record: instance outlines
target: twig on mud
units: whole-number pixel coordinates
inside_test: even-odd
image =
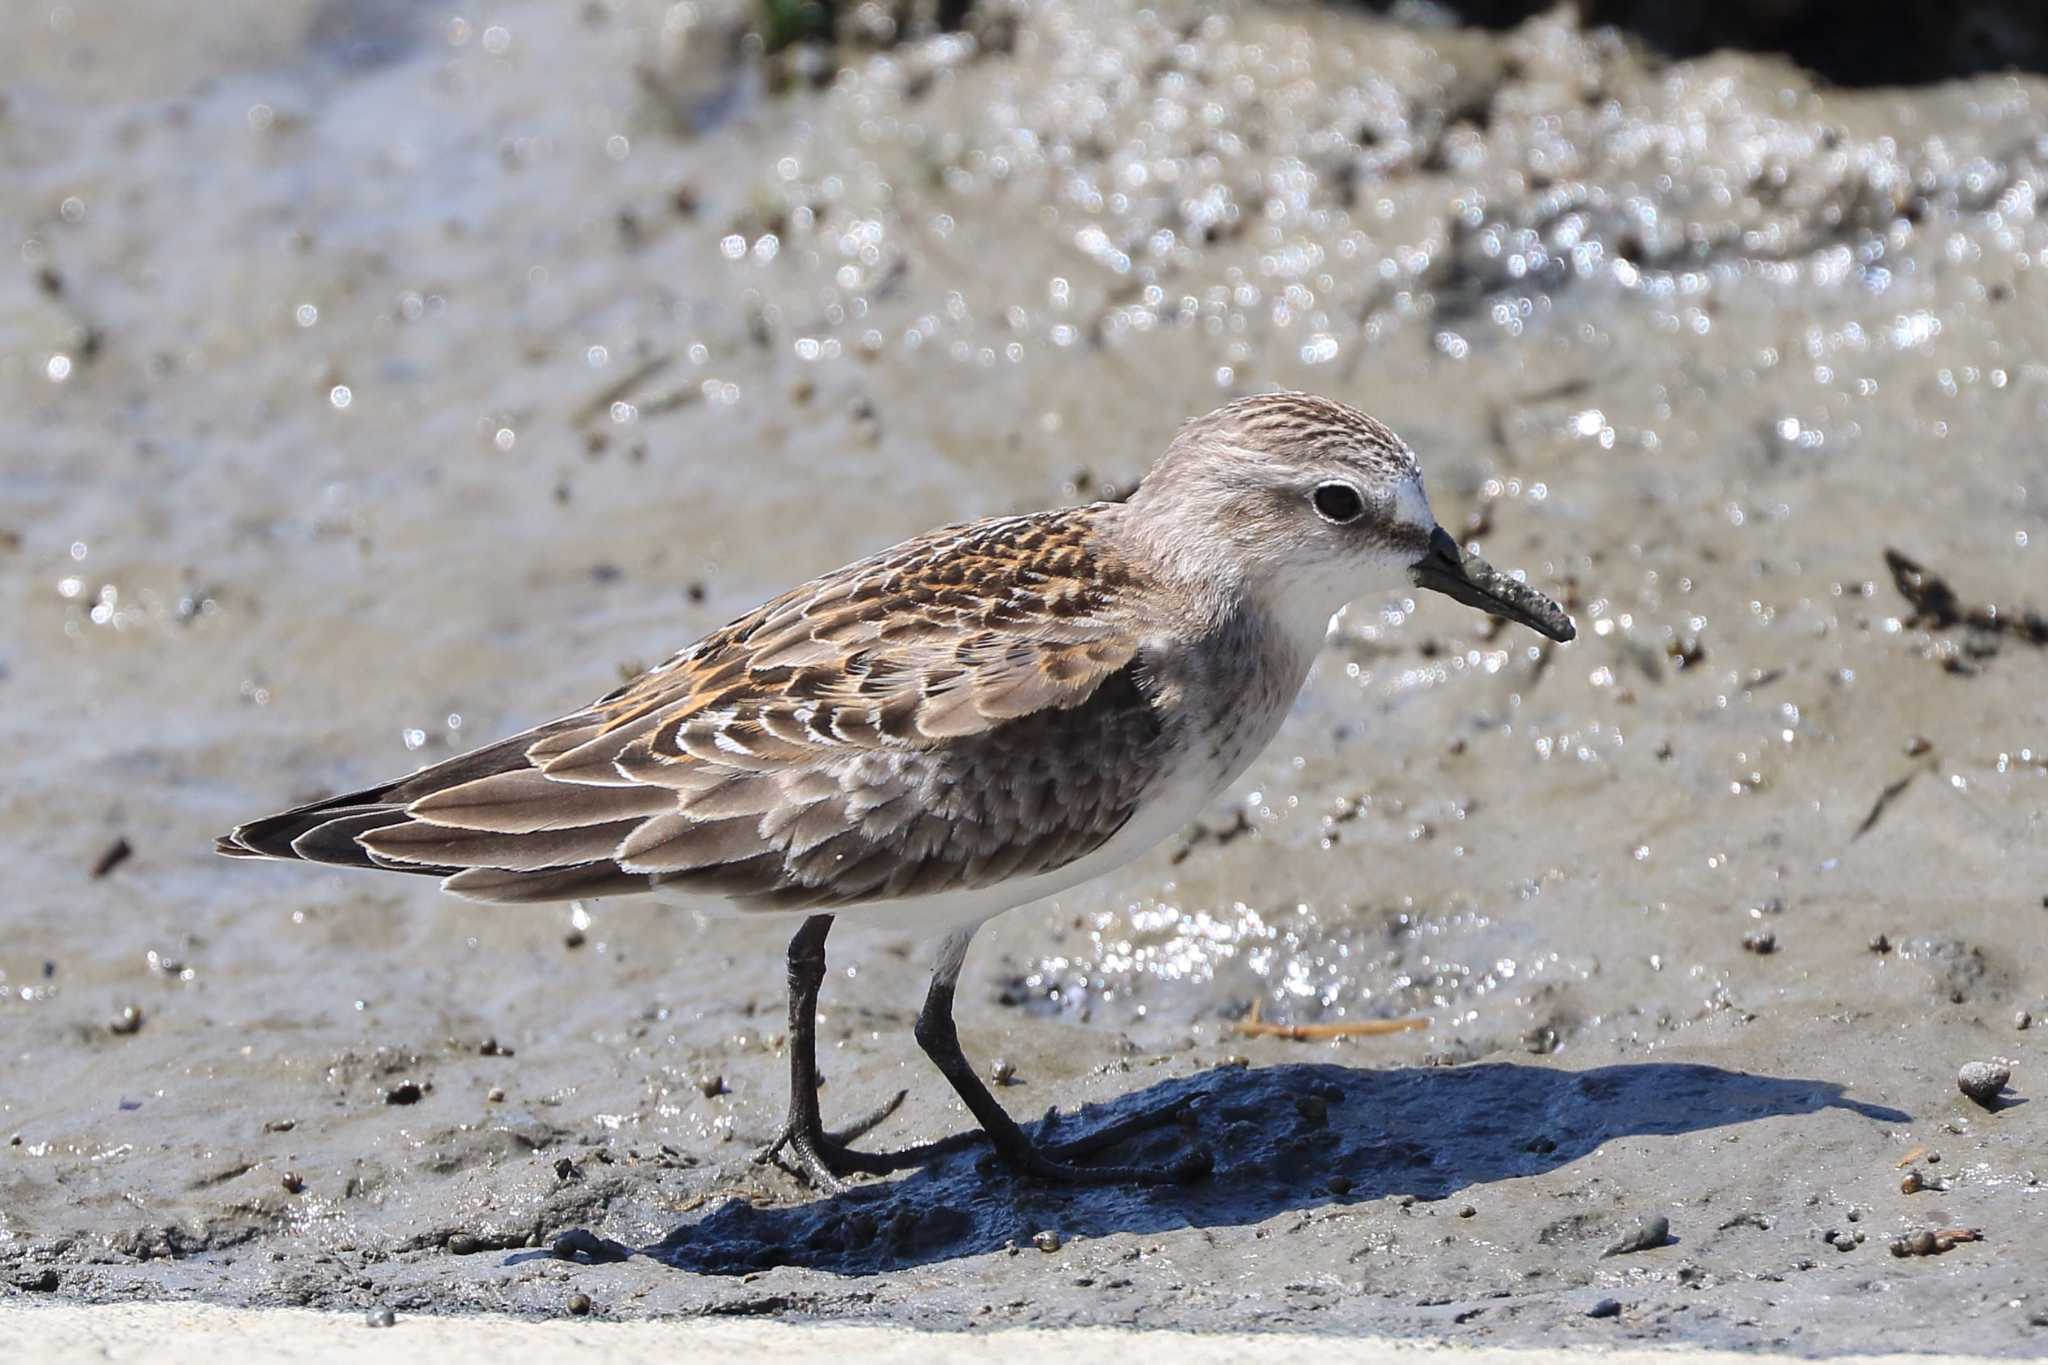
[[[620,401],[648,380],[671,365],[676,357],[663,353],[649,357],[618,380],[604,388],[576,410],[571,419],[572,425],[582,426],[609,412],[614,403]]]
[[[1887,785],[1881,792],[1867,814],[1852,836],[1852,841],[1860,838],[1876,825],[1892,802],[1903,793],[1918,774],[1917,770]]]
[[[109,875],[132,855],[133,849],[129,840],[123,836],[117,838],[95,861],[90,874],[93,879],[101,879]]]
[[[1301,1041],[1357,1036],[1381,1036],[1426,1029],[1432,1021],[1426,1016],[1414,1016],[1398,1019],[1371,1019],[1319,1024],[1280,1024],[1264,1022],[1261,1017],[1261,1002],[1254,998],[1249,1015],[1234,1025],[1235,1031],[1246,1036],[1269,1036]]]

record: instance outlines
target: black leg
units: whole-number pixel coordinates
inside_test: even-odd
[[[853,1152],[848,1145],[880,1124],[903,1102],[906,1092],[899,1091],[890,1101],[845,1128],[828,1133],[823,1129],[817,1094],[816,1039],[816,1005],[826,969],[824,943],[834,918],[828,914],[808,917],[791,940],[787,952],[790,1091],[787,1119],[776,1139],[754,1157],[762,1164],[787,1151],[799,1174],[822,1191],[834,1192],[844,1186],[838,1177],[853,1171],[882,1172],[901,1168],[904,1163],[896,1157]]]
[[[1076,1166],[1070,1161],[1110,1147],[1138,1133],[1179,1119],[1186,1102],[1163,1105],[1119,1120],[1071,1141],[1039,1144],[1014,1121],[982,1083],[961,1048],[952,1014],[955,986],[974,930],[961,930],[944,943],[914,1032],[920,1045],[964,1101],[982,1129],[891,1153],[858,1152],[848,1145],[885,1120],[904,1101],[905,1091],[844,1129],[824,1131],[817,1099],[816,1007],[826,968],[824,944],[834,917],[817,914],[806,919],[789,944],[787,959],[789,1002],[790,1098],[787,1119],[775,1140],[755,1156],[756,1162],[782,1161],[823,1193],[844,1189],[843,1176],[854,1172],[881,1174],[916,1166],[987,1140],[1010,1166],[1040,1179],[1069,1184],[1178,1183],[1198,1178],[1211,1168],[1212,1156],[1204,1149],[1191,1150],[1172,1163],[1155,1167]]]
[[[1193,1149],[1167,1165],[1152,1167],[1086,1167],[1069,1164],[1068,1159],[1108,1147],[1142,1130],[1177,1120],[1185,1105],[1166,1105],[1119,1121],[1073,1142],[1041,1146],[1022,1130],[981,1081],[961,1048],[952,1014],[956,982],[974,929],[958,931],[943,947],[915,1031],[918,1043],[962,1098],[1001,1158],[1015,1169],[1041,1179],[1070,1184],[1182,1183],[1208,1173],[1214,1161],[1207,1149]]]

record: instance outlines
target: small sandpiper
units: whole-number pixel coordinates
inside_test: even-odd
[[[1157,1168],[1079,1162],[1168,1114],[1143,1113],[1066,1144],[1039,1144],[1004,1111],[963,1055],[952,1017],[955,984],[979,924],[1120,867],[1197,816],[1274,737],[1339,609],[1357,596],[1412,586],[1434,590],[1563,642],[1575,637],[1571,618],[1549,598],[1470,555],[1433,519],[1415,456],[1392,430],[1352,407],[1305,393],[1275,393],[1238,400],[1184,426],[1129,499],[942,527],[773,598],[582,710],[395,780],[245,823],[217,843],[220,853],[426,874],[468,900],[519,904],[646,892],[678,894],[715,910],[802,915],[788,949],[790,1096],[786,1124],[762,1158],[786,1154],[802,1177],[829,1191],[848,1173],[889,1171],[984,1137],[1010,1166],[1041,1179],[1090,1184],[1191,1179],[1209,1166],[1199,1149]],[[835,1133],[821,1126],[813,1035],[828,931],[839,914],[944,937],[914,1036],[978,1121],[982,1132],[886,1156],[851,1147],[903,1098]]]

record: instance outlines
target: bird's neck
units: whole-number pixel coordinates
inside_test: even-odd
[[[1289,673],[1304,673],[1327,637],[1330,620],[1350,599],[1341,585],[1307,581],[1271,584],[1245,566],[1255,561],[1217,535],[1217,528],[1192,517],[1132,516],[1129,506],[1105,509],[1119,519],[1113,533],[1145,572],[1170,590],[1165,597],[1180,605],[1181,620],[1161,623],[1187,635],[1258,642],[1274,666]]]

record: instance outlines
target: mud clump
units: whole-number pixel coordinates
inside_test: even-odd
[[[1668,1218],[1663,1215],[1655,1215],[1639,1221],[1600,1253],[1602,1259],[1635,1253],[1661,1247],[1670,1240],[1670,1227]]]
[[[1989,967],[1981,950],[1961,939],[1947,936],[1917,935],[1897,945],[1897,955],[1920,965],[1926,972],[1930,985],[1938,996],[1952,1003],[1966,1003],[1987,980]]]

